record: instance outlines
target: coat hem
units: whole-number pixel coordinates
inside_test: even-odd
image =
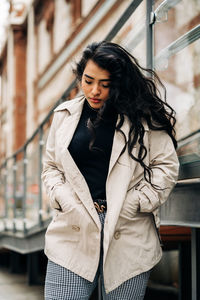
[[[121,278],[123,278],[119,281],[115,282],[114,283],[110,285],[111,284],[106,284],[104,280],[104,283],[106,294],[110,293],[112,291],[117,288],[126,281],[134,277],[150,270],[159,262],[162,256],[162,250],[160,254],[157,258],[151,265],[147,265],[142,268],[138,271],[135,271],[129,274],[122,274]]]
[[[54,258],[56,257],[50,253],[49,252],[49,251],[45,249],[44,252],[48,259],[57,264],[58,264],[63,267],[70,270],[71,271],[76,274],[91,282],[93,282],[98,268],[98,264],[96,270],[94,273],[84,272],[81,271],[80,268],[74,267],[76,266],[71,266],[67,265],[68,263],[68,261],[64,261],[58,258]]]

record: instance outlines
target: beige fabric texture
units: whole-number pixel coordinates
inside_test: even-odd
[[[177,180],[179,165],[177,155],[170,137],[163,131],[152,131],[144,124],[145,132],[144,143],[148,151],[145,162],[152,169],[152,182],[163,189],[157,190],[144,180],[144,169],[130,157],[127,150],[120,156],[122,150],[124,146],[124,138],[120,132],[115,132],[106,186],[107,204],[107,211],[104,230],[104,279],[106,292],[110,292],[128,279],[152,268],[160,260],[162,253],[155,223],[159,226],[157,211],[160,205],[166,201]],[[47,230],[45,240],[45,252],[48,258],[90,281],[94,279],[99,262],[101,225],[91,197],[87,183],[69,153],[68,147],[80,118],[85,97],[80,97],[63,103],[57,107],[55,111],[46,146],[46,152],[44,157],[42,178],[50,200],[50,205],[56,212]],[[127,138],[130,126],[129,120],[125,117],[122,129]],[[137,144],[133,150],[133,154],[137,156],[139,148]]]

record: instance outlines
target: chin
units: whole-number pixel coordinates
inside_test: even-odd
[[[104,102],[102,101],[99,103],[95,103],[91,101],[88,101],[88,103],[91,107],[95,109],[99,109],[103,106]]]

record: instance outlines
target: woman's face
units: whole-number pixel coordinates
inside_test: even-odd
[[[105,101],[109,98],[110,74],[107,70],[100,68],[96,63],[91,60],[90,59],[87,63],[82,76],[81,85],[84,94],[86,99],[91,107],[95,109],[98,109],[102,107]]]

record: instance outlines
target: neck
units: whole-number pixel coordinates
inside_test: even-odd
[[[91,106],[86,99],[87,106],[92,110],[96,112],[100,111],[98,110],[100,109],[96,109]]]

